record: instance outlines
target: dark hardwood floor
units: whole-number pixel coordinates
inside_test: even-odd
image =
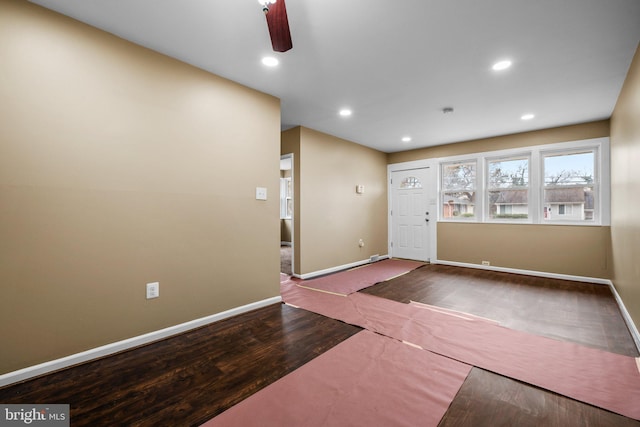
[[[568,398],[548,391],[544,390],[477,368],[473,368],[455,398],[438,427],[476,427],[480,426],[497,427],[640,427],[640,422]]]
[[[201,424],[321,354],[362,329],[338,321],[281,304],[275,304],[148,345],[11,386],[0,389],[0,403],[65,403],[71,405],[71,426],[196,426]]]
[[[496,320],[506,327],[552,338],[575,342],[583,345],[629,356],[638,356],[638,352],[610,289],[605,285],[577,282],[434,264],[428,264],[394,280],[378,284],[360,291],[365,293],[405,303],[414,301],[457,310]]]
[[[553,338],[577,343],[637,358],[638,352],[610,289],[604,285],[543,278],[482,270],[430,264],[390,281],[377,284],[360,292],[407,303],[411,300],[470,313],[499,321],[503,326]],[[474,367],[438,427],[512,426],[525,427],[554,426],[640,426],[640,422]]]
[[[302,365],[361,329],[286,305],[276,304],[155,343],[18,384],[0,389],[0,403],[67,403],[71,405],[71,426],[194,426],[202,423]],[[632,356],[638,354],[609,289],[604,286],[437,265],[428,265],[410,273],[367,289],[362,292],[403,302],[411,300],[468,312],[500,321],[505,326]],[[639,422],[474,367],[441,422],[439,426],[640,426]]]

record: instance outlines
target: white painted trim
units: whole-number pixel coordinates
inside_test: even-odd
[[[628,311],[623,301],[617,291],[612,281],[609,281],[609,285],[612,292],[615,298],[621,312],[624,320],[628,328],[636,346],[636,347],[640,353],[640,333],[637,328]]]
[[[298,221],[295,217],[295,207],[297,202],[297,198],[295,196],[296,187],[295,176],[295,157],[294,153],[289,153],[287,154],[281,155],[281,161],[284,159],[290,159],[291,163],[291,179],[292,197],[294,206],[294,210],[290,219],[288,219],[291,223],[291,240],[292,241],[288,242],[290,247],[292,248],[291,255],[291,269],[293,277],[298,277],[295,273],[295,247],[294,249],[295,241],[295,221]]]
[[[0,387],[8,385],[72,366],[133,348],[156,341],[200,327],[221,320],[257,309],[263,307],[281,302],[282,298],[277,296],[238,307],[198,319],[120,341],[61,358],[0,375]]]
[[[303,274],[299,275],[294,274],[293,276],[304,280],[310,279],[316,277],[333,273],[368,264],[372,263],[371,259],[363,260],[326,269]],[[380,255],[376,261],[372,261],[375,262],[389,258],[389,255]]]
[[[288,241],[281,241],[280,244],[281,246],[285,246],[292,247],[292,242]]]
[[[460,267],[480,269],[494,271],[518,274],[541,277],[557,279],[583,282],[597,284],[607,285],[611,282],[607,279],[587,277],[537,271],[508,268],[493,266],[486,266],[477,264],[456,262],[441,260],[431,261],[432,264],[440,264]]]
[[[421,169],[427,167],[432,167],[433,165],[437,165],[437,159],[431,158],[421,159],[417,160],[398,163],[390,164],[387,167],[389,173],[393,172],[417,169]]]
[[[437,161],[438,175],[441,176],[440,166],[444,163],[467,161],[477,161],[476,192],[481,197],[477,197],[476,204],[477,215],[475,220],[465,219],[445,219],[441,217],[441,188],[438,186],[438,220],[444,222],[459,223],[512,224],[561,225],[592,226],[610,226],[610,220],[610,143],[609,136],[589,139],[525,147],[509,148],[495,151],[479,152],[431,159]],[[573,221],[548,221],[540,218],[541,207],[543,203],[543,171],[542,158],[545,154],[585,149],[597,150],[597,163],[596,167],[599,179],[596,185],[599,195],[597,199],[599,205],[598,216],[593,222]],[[490,219],[485,201],[487,191],[487,183],[486,170],[488,161],[494,158],[520,157],[518,156],[530,156],[530,165],[535,166],[530,168],[529,202],[531,217],[523,221],[509,221]]]
[[[391,176],[393,172],[397,172],[418,169],[429,169],[429,184],[432,188],[432,198],[436,202],[432,205],[428,199],[427,206],[431,211],[431,205],[436,212],[431,218],[431,226],[429,236],[429,260],[437,259],[437,220],[439,217],[439,205],[438,201],[439,193],[439,176],[438,169],[439,165],[438,160],[429,158],[392,164],[387,165],[387,180],[388,232],[387,236],[389,257],[393,257],[393,249],[391,245],[393,237],[393,219],[391,214],[392,208],[392,199],[393,187],[391,183]]]

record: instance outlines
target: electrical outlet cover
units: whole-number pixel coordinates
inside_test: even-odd
[[[159,297],[159,282],[155,282],[151,283],[147,283],[146,288],[146,298],[149,299],[155,298]]]

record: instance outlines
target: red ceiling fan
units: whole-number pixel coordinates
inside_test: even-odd
[[[293,47],[286,10],[285,0],[258,0],[262,7],[265,14],[273,50],[279,52],[285,52],[289,50]]]

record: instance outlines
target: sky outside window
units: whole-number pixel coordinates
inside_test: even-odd
[[[545,185],[573,185],[588,184],[593,182],[595,178],[594,168],[595,156],[595,152],[586,152],[584,153],[567,154],[552,156],[545,156],[544,162]]]

